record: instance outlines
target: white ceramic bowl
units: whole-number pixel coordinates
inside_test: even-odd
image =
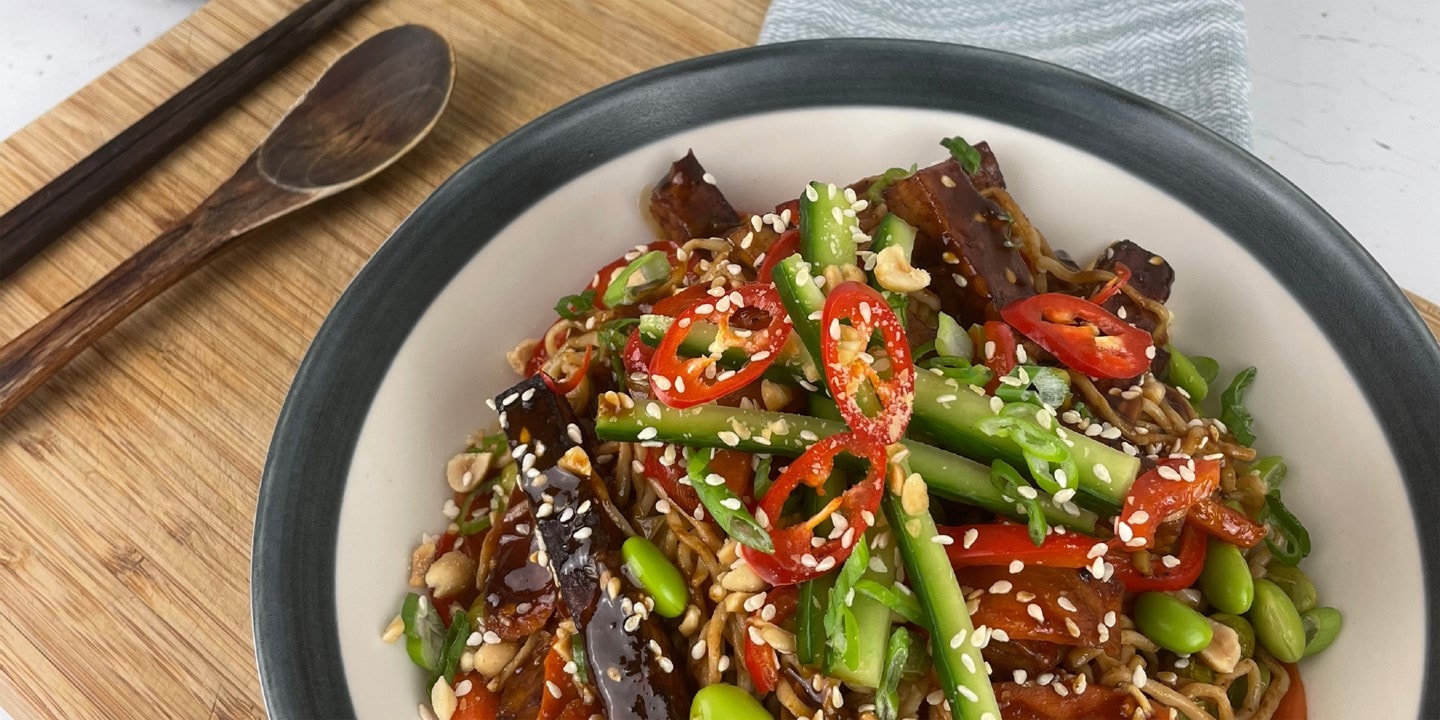
[[[674,160],[692,148],[738,209],[769,208],[815,179],[844,183],[892,166],[932,163],[945,154],[937,139],[958,134],[993,146],[1014,197],[1053,244],[1084,260],[1115,239],[1130,238],[1165,256],[1178,271],[1172,299],[1177,345],[1219,359],[1225,376],[1250,364],[1260,369],[1250,400],[1263,453],[1285,455],[1291,469],[1284,497],[1313,533],[1314,551],[1305,564],[1325,603],[1343,610],[1346,626],[1333,648],[1302,665],[1313,718],[1402,718],[1437,710],[1434,687],[1424,688],[1428,636],[1431,676],[1437,671],[1425,587],[1435,588],[1434,529],[1426,524],[1428,578],[1410,502],[1434,510],[1440,425],[1433,418],[1440,353],[1394,287],[1344,232],[1287,183],[1243,152],[1181,118],[1088,78],[1013,56],[945,45],[887,41],[830,41],[750,50],[665,68],[604,89],[537,121],[480,156],[422,205],[361,273],[323,328],[296,380],[267,465],[255,544],[255,621],[262,679],[272,717],[410,717],[425,694],[405,652],[378,639],[404,594],[409,552],[422,534],[443,527],[443,465],[472,430],[495,419],[482,401],[516,381],[503,352],[547,327],[555,299],[583,287],[595,268],[649,236],[636,199]],[[869,80],[836,80],[824,72],[836,63],[877,75]]]

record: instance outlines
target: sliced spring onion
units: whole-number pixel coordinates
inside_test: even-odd
[[[1172,385],[1183,389],[1193,403],[1200,403],[1208,394],[1209,382],[1196,366],[1194,360],[1182,353],[1174,345],[1166,347],[1170,354],[1170,359],[1165,380]]]
[[[1294,567],[1311,552],[1311,540],[1307,529],[1283,503],[1278,490],[1267,493],[1262,517],[1271,529],[1264,539],[1274,558],[1287,565]]]
[[[908,622],[921,625],[926,622],[921,607],[912,594],[887,587],[873,580],[863,579],[855,584],[856,591],[884,605]],[[897,583],[896,588],[905,587]]]
[[[617,274],[607,286],[602,301],[606,307],[613,308],[633,303],[650,291],[658,287],[670,278],[671,268],[669,259],[664,252],[656,250],[644,254],[634,260]]]
[[[1038,498],[1038,492],[1026,482],[1014,468],[1003,460],[998,459],[992,462],[991,473],[992,481],[1005,499],[1015,502],[1018,508],[1022,508],[1028,519],[1028,529],[1031,540],[1037,547],[1041,545],[1049,532],[1049,526]]]
[[[876,692],[875,709],[878,720],[897,720],[899,708],[898,685],[904,673],[905,668],[915,642],[913,634],[905,628],[901,627],[894,630],[887,645],[880,686]]]
[[[582,637],[578,633],[571,635],[571,657],[576,669],[575,675],[580,682],[589,685],[588,662],[585,645]]]
[[[1260,475],[1260,479],[1264,484],[1267,492],[1278,489],[1288,473],[1288,467],[1281,456],[1267,456],[1256,461],[1250,470]]]
[[[1009,403],[1023,402],[1030,403],[1039,402],[1051,408],[1059,408],[1068,403],[1071,395],[1069,373],[1063,370],[1047,366],[1023,365],[1015,368],[1008,376],[1018,378],[1024,384],[1014,385],[1003,382],[996,388],[994,394]]]
[[[968,359],[973,355],[974,349],[973,342],[968,333],[950,316],[941,311],[938,315],[938,322],[935,340],[935,350],[941,357],[964,358]]]
[[[402,604],[401,615],[408,654],[415,664],[428,672],[435,673],[442,667],[442,658],[446,643],[447,630],[427,597],[416,593],[409,593]]]
[[[722,476],[709,472],[709,466],[715,450],[698,450],[691,452],[688,448],[686,452],[688,478],[700,502],[728,535],[744,545],[765,553],[774,553],[774,544],[769,534],[746,508],[743,503],[727,486]]]
[[[994,374],[987,366],[972,364],[968,359],[959,357],[945,357],[941,356],[926,359],[918,364],[928,370],[938,370],[942,376],[956,381],[962,389],[971,386],[983,387],[990,382]]]
[[[850,556],[842,566],[830,591],[824,621],[829,651],[833,659],[851,669],[858,668],[860,660],[859,626],[853,607],[855,587],[868,566],[870,554],[865,540],[861,536]]]
[[[914,174],[918,171],[918,165],[913,165],[908,169],[896,167],[887,170],[879,175],[866,191],[866,197],[872,206],[880,204],[884,200],[883,195],[884,191],[899,181]]]
[[[978,171],[982,159],[980,152],[962,137],[956,136],[949,138],[942,139],[939,144],[949,150],[953,158],[960,162],[966,174],[973,174]]]

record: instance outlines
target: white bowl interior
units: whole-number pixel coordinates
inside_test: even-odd
[[[1313,718],[1415,717],[1419,706],[1425,630],[1418,542],[1399,471],[1376,419],[1331,345],[1288,292],[1233,239],[1182,204],[1115,165],[1045,137],[980,118],[948,112],[868,107],[785,111],[719,122],[647,145],[575,178],[518,218],[463,267],[413,329],[383,380],[360,435],[341,508],[335,582],[341,658],[356,711],[362,718],[410,717],[425,695],[418,674],[402,649],[379,640],[405,591],[409,553],[422,534],[443,528],[444,464],[473,429],[495,421],[484,400],[516,381],[503,352],[547,327],[555,299],[582,288],[595,268],[649,237],[638,198],[673,160],[692,148],[738,209],[761,209],[793,196],[812,178],[842,183],[894,166],[932,163],[944,155],[936,140],[955,134],[991,142],[1012,192],[1049,241],[1084,261],[1115,239],[1130,238],[1166,256],[1178,271],[1173,298],[1177,344],[1190,352],[1212,355],[1222,363],[1222,381],[1248,364],[1260,369],[1248,403],[1258,418],[1259,448],[1266,454],[1284,454],[1290,466],[1286,501],[1311,529],[1315,550],[1304,566],[1319,588],[1322,601],[1345,613],[1345,629],[1331,650],[1302,664]]]

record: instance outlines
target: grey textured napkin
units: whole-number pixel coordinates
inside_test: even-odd
[[[1244,16],[1241,0],[890,0],[773,0],[766,17],[759,43],[831,37],[884,37],[935,40],[1004,50],[1063,65],[1113,83],[1179,111],[1245,147],[1250,146],[1249,79],[1246,62]]]

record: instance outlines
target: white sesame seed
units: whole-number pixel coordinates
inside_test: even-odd
[[[1025,564],[1023,561],[1017,559],[1010,562],[1008,568],[1008,569],[1011,574],[1018,574],[1024,570]]]
[[[1054,493],[1053,498],[1055,503],[1060,504],[1066,503],[1073,499],[1077,491],[1069,487]],[[1063,530],[1063,526],[1062,528],[1057,528],[1057,530]]]
[[[951,649],[959,649],[963,643],[966,635],[965,630],[960,630],[951,639],[949,644]]]
[[[931,538],[931,542],[942,545],[951,545],[954,543],[954,539],[948,535],[938,534]]]
[[[978,538],[978,530],[975,528],[970,528],[965,532],[962,542],[962,546],[966,549],[970,548]]]
[[[574,532],[572,537],[577,540],[584,540],[590,538],[593,533],[592,527],[582,527]]]
[[[648,440],[656,438],[658,435],[658,427],[650,426],[641,429],[636,436],[638,440]]]
[[[738,511],[743,507],[743,503],[737,498],[727,498],[721,501],[722,506],[733,511]]]
[[[732,431],[722,431],[716,434],[718,438],[729,447],[736,447],[740,442],[739,435]]]
[[[1066,596],[1060,596],[1057,601],[1057,605],[1061,607],[1061,608],[1070,612],[1076,612],[1077,608],[1073,602]]]
[[[1030,603],[1032,604],[1027,604],[1026,609],[1027,614],[1038,622],[1044,622],[1044,616],[1043,609],[1038,604]]]
[[[1004,594],[1008,593],[1012,590],[1013,585],[1010,581],[1001,579],[990,585],[989,592],[995,594]]]

